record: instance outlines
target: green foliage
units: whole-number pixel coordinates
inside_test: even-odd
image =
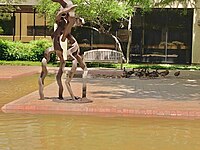
[[[1,28],[3,27],[0,27],[0,34],[4,32],[5,31]]]
[[[108,1],[102,0],[73,0],[73,3],[79,5],[76,9],[76,14],[81,17],[83,17],[86,21],[90,23],[94,26],[105,28],[105,26],[110,26],[112,21],[119,21],[128,17],[132,15],[133,10],[132,6],[130,6],[126,1],[106,0]],[[36,8],[40,15],[42,15],[46,14],[47,19],[48,19],[51,26],[55,23],[55,17],[57,12],[60,7],[60,4],[53,2],[50,0],[39,0],[37,5]]]
[[[189,5],[196,5],[194,4],[198,1],[196,0],[159,0],[161,1],[157,1],[155,4],[156,6],[160,6],[164,7],[168,5],[178,4],[182,4],[184,8],[185,6],[185,8]]]
[[[123,68],[124,67],[128,69],[136,68],[141,68],[158,69],[162,69],[177,70],[175,69],[182,70],[200,70],[200,65],[185,65],[167,64],[123,64]],[[39,66],[42,64],[38,61],[12,61],[0,60],[0,65],[10,65],[27,66]],[[103,63],[87,63],[87,67],[90,68],[113,68],[120,69],[121,65],[121,64]],[[47,66],[54,67],[59,67],[59,63],[51,62],[47,64],[49,65]],[[70,67],[72,66],[72,62],[71,61],[67,61],[66,63],[66,67]]]
[[[48,24],[52,29],[55,22],[55,18],[58,11],[60,7],[60,4],[53,2],[51,1],[53,0],[38,0],[38,6],[37,4],[36,9],[40,16],[42,16],[46,15],[47,20],[48,22]]]
[[[11,11],[12,12],[13,12],[20,8],[20,7],[15,4],[17,4],[22,2],[26,0],[0,0],[0,3],[4,5],[0,5],[0,20],[10,20],[12,15]],[[4,32],[4,31],[0,25],[0,34]],[[13,5],[14,4],[16,5]]]
[[[4,5],[0,5],[0,19],[3,19],[1,20],[6,19],[10,19],[11,15],[10,12],[13,12],[17,9],[19,9],[19,6],[15,5],[22,2],[26,0],[0,0],[0,4],[1,3]]]
[[[128,0],[128,3],[133,7],[138,7],[142,8],[143,12],[146,12],[151,10],[152,8],[153,6],[154,8],[154,1],[152,0]]]
[[[37,61],[39,62],[27,61],[12,61],[0,60],[0,65],[5,65],[20,66],[40,66],[41,64],[41,62]]]
[[[139,7],[146,9],[144,10],[148,10],[156,6],[163,7],[168,6],[166,5],[170,6],[174,4],[181,4],[184,6],[182,7],[187,7],[189,5],[195,5],[197,1],[198,0],[156,0],[158,1],[152,0],[128,0],[129,3],[133,6],[141,6]]]
[[[0,39],[0,60],[6,60],[6,59],[8,55],[9,43],[6,41]]]
[[[161,7],[165,7],[167,5],[171,5],[175,3],[173,2],[178,2],[179,4],[183,4],[186,8],[188,4],[196,5],[193,2],[192,4],[193,0],[162,0],[158,1],[152,0],[72,0],[74,4],[77,4],[78,6],[76,9],[76,14],[80,17],[84,18],[91,26],[96,27],[100,29],[100,31],[104,32],[108,31],[109,27],[111,27],[111,23],[115,21],[119,22],[125,20],[130,16],[132,16],[133,10],[134,12],[136,7],[137,9],[138,7],[142,8],[143,12],[150,11],[153,7],[157,6]],[[53,0],[38,0],[38,4],[36,8],[40,15],[46,15],[48,22],[49,20],[49,24],[52,28],[55,21],[55,17],[60,7],[60,4],[52,1]]]
[[[103,68],[118,68],[118,64],[116,65],[117,64],[107,63],[102,63],[92,62],[88,62],[86,63],[88,68],[100,68],[98,67]]]
[[[52,46],[52,43],[49,41],[45,39],[41,40],[30,41],[29,46],[30,46],[30,50],[32,54],[30,60],[35,61],[39,61],[37,60],[41,61],[39,60],[43,57],[43,53],[46,48],[47,50],[47,48]],[[51,56],[51,61],[55,61],[56,60],[56,56],[54,55]]]
[[[11,61],[15,60],[32,61],[41,61],[41,60],[43,56],[44,50],[52,45],[51,42],[45,39],[38,40],[34,41],[32,41],[29,43],[23,43],[18,41],[14,42],[6,40],[4,40],[0,39],[0,60],[6,60]],[[55,61],[56,60],[56,56],[54,55],[51,56],[51,61]]]
[[[177,70],[175,69],[184,70],[200,70],[200,65],[184,65],[168,64],[123,64],[123,67],[130,68],[128,69],[135,68],[139,68],[143,69],[141,68],[157,69],[162,69]],[[116,68],[120,68],[120,65],[122,64],[113,64],[113,67]]]
[[[132,6],[131,6],[125,1],[107,0],[108,1],[102,0],[90,0],[86,1],[80,0],[74,0],[74,3],[78,4],[78,6],[76,10],[77,14],[84,18],[86,21],[94,24],[99,26],[101,25],[105,25],[109,24],[113,21],[120,21],[123,19],[125,19],[132,15],[133,10]]]

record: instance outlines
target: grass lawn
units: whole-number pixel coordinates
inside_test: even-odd
[[[200,65],[185,65],[167,64],[128,64],[124,63],[123,66],[123,67],[128,68],[142,68],[159,69],[166,69],[173,70],[177,69],[182,70],[200,70]],[[41,62],[23,61],[8,61],[0,60],[0,65],[10,65],[27,66],[40,66],[41,64]],[[94,67],[109,68],[120,68],[120,64],[113,64],[95,63],[87,63],[88,68]],[[56,67],[59,66],[59,63],[55,63],[57,62],[53,63],[49,63],[48,66],[52,66]],[[71,66],[71,62],[69,61],[67,61],[66,66],[69,67]]]

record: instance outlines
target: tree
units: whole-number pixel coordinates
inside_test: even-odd
[[[13,12],[17,9],[19,9],[19,6],[16,5],[22,2],[23,2],[27,0],[0,0],[0,10],[1,14],[0,15],[0,19],[10,18],[8,17],[10,17],[9,13],[12,12]]]
[[[81,17],[82,17],[93,26],[97,27],[101,32],[107,32],[109,31],[108,27],[110,27],[112,22],[115,21],[120,21],[123,19],[125,19],[132,14],[133,9],[132,8],[126,1],[121,1],[121,2],[114,0],[106,0],[108,1],[102,0],[73,0],[73,3],[77,4],[78,6],[76,9],[76,14],[77,14]],[[51,1],[52,0],[39,0],[38,2],[37,11],[41,14],[46,14],[46,15],[49,20],[50,25],[53,25],[55,16],[58,9],[59,9],[60,5]]]
[[[44,16],[45,14],[49,27],[52,28],[54,27],[55,19],[57,13],[59,8],[60,8],[60,4],[52,2],[52,0],[38,0],[38,5],[36,6],[36,10],[39,14],[40,16]]]
[[[76,9],[76,14],[81,17],[82,17],[86,20],[85,21],[89,23],[91,28],[96,29],[100,32],[102,33],[109,34],[114,37],[114,38],[119,45],[119,49],[121,49],[121,47],[117,38],[112,35],[110,31],[112,27],[112,22],[119,22],[125,20],[130,16],[132,16],[133,8],[125,1],[121,1],[121,2],[114,0],[106,0],[108,1],[102,0],[73,0],[73,3],[77,4],[78,6]],[[47,19],[49,20],[49,25],[53,26],[56,13],[60,6],[56,3],[55,3],[50,0],[39,0],[38,5],[36,8],[40,15],[46,14]]]
[[[198,0],[128,0],[129,2],[129,4],[130,2],[132,6],[137,6],[137,5],[144,9],[145,10],[149,10],[154,7],[160,7],[171,6],[176,5],[176,6],[181,4],[184,7],[188,7],[186,6],[191,5],[195,6],[195,5]]]
[[[17,9],[20,9],[18,8],[20,7],[15,5],[24,1],[26,0],[0,0],[0,20],[10,20],[11,18],[11,13],[9,12],[13,12]],[[0,27],[0,33],[3,33],[3,30],[1,26]]]
[[[127,21],[128,23],[128,30],[129,38],[127,48],[127,62],[129,62],[129,55],[131,40],[131,18],[135,9],[139,7],[142,8],[143,12],[149,11],[154,7],[164,7],[167,5],[172,5],[176,3],[179,4],[183,4],[186,8],[188,3],[189,4],[195,5],[195,1],[198,1],[196,0],[143,0],[73,0],[73,3],[77,4],[76,12],[79,16],[84,18],[86,22],[89,22],[91,27],[98,30],[99,32],[109,34],[115,39],[118,44],[119,49],[121,48],[120,44],[118,40],[115,36],[111,34],[112,24],[114,22],[122,22]],[[59,4],[55,3],[50,0],[39,0],[38,3],[37,7],[36,7],[38,12],[42,15],[46,14],[47,19],[49,20],[49,25],[53,26],[56,13],[58,10],[60,6]]]

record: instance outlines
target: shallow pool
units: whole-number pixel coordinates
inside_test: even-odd
[[[181,120],[157,118],[147,118],[125,117],[111,117],[89,116],[56,115],[22,114],[5,114],[0,111],[0,150],[200,150],[200,120]],[[38,89],[37,82],[38,75],[8,80],[0,80],[0,106]],[[48,76],[46,82],[48,84],[54,81],[54,76]]]

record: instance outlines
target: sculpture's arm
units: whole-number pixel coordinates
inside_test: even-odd
[[[60,3],[63,8],[67,7],[67,3],[63,0],[53,0],[51,1]]]
[[[67,13],[71,12],[74,12],[74,9],[78,6],[76,5],[72,5],[72,6],[65,8],[62,9],[57,13],[56,18],[56,22],[60,20],[62,16],[68,16],[69,14]]]

